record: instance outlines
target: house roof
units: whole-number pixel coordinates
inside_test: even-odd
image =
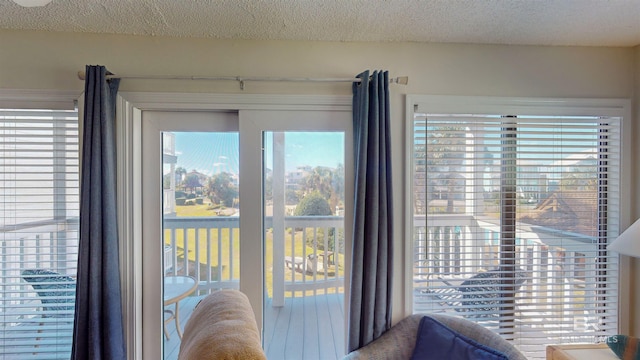
[[[371,0],[223,0],[217,1],[195,0],[187,1],[165,0],[111,0],[89,1],[55,0],[43,7],[26,8],[16,5],[12,0],[0,0],[0,29],[20,29],[67,32],[100,33],[226,39],[415,42],[546,45],[613,46],[634,46],[640,44],[640,1],[634,0]]]
[[[537,205],[533,211],[524,214],[519,220],[528,224],[549,227],[560,230],[577,233],[593,237],[597,236],[598,206],[597,194],[593,191],[569,191],[555,192],[551,194]]]

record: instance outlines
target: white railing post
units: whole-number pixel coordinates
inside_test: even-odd
[[[532,244],[533,248],[533,258],[532,263],[531,284],[532,293],[531,298],[533,299],[542,298],[541,287],[542,271],[542,248],[541,243],[535,242]]]

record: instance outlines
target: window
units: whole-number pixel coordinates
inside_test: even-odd
[[[622,118],[619,113],[552,106],[504,106],[502,113],[499,106],[479,106],[471,112],[463,99],[460,112],[452,111],[456,106],[454,99],[444,112],[432,103],[415,103],[411,127],[412,187],[410,203],[413,214],[410,226],[413,232],[413,312],[442,312],[465,317],[492,329],[511,341],[530,359],[545,358],[545,345],[551,343],[594,342],[617,331],[618,256],[606,250],[606,245],[618,235],[620,209],[621,127]]]
[[[68,359],[71,351],[77,258],[79,202],[78,116],[76,110],[5,110],[0,110],[0,324],[0,353],[7,358],[26,358]]]

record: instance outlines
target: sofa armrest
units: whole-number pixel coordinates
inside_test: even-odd
[[[424,315],[415,314],[408,317],[402,320],[392,327],[379,338],[361,348],[350,353],[343,359],[348,360],[363,360],[367,359],[376,360],[386,360],[409,359],[413,352],[416,343],[417,331],[420,321]]]
[[[184,360],[267,360],[262,348],[260,336],[252,308],[246,295],[236,290],[219,290],[205,297],[195,308],[185,327],[178,358]]]
[[[465,319],[443,314],[413,314],[399,322],[377,339],[361,348],[350,353],[343,359],[348,360],[397,360],[410,359],[416,346],[417,333],[421,320],[425,315],[434,318],[448,327],[466,337],[503,353],[511,360],[526,360],[525,356],[518,351],[513,345],[505,340],[498,334],[475,323]]]

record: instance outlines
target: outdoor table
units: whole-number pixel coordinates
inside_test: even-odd
[[[169,310],[163,310],[171,316],[164,320],[164,333],[168,341],[169,338],[169,334],[166,327],[167,323],[175,319],[175,325],[179,338],[182,339],[182,334],[179,317],[179,301],[185,298],[194,292],[197,288],[198,284],[195,278],[188,276],[166,276],[164,279],[164,295],[163,299],[165,307],[175,303],[175,311]]]

